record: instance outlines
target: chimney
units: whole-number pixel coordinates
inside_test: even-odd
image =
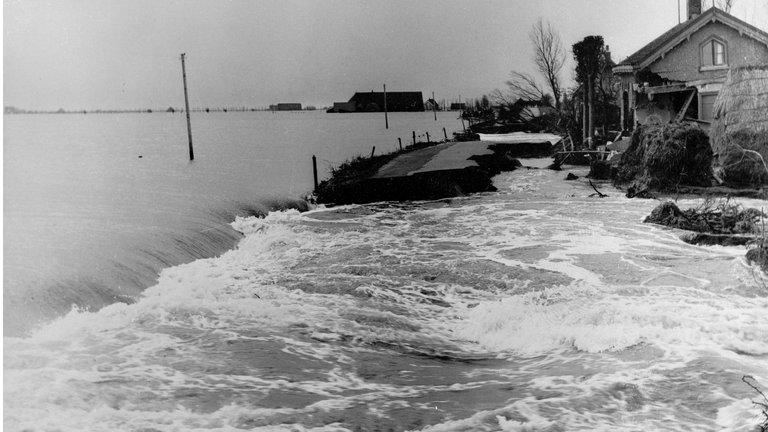
[[[702,13],[702,7],[701,0],[687,0],[687,14],[688,20],[694,19]]]

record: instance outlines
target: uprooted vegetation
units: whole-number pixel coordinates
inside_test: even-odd
[[[742,376],[742,381],[759,395],[762,398],[758,401],[752,400],[752,403],[761,411],[762,417],[758,426],[760,432],[768,432],[768,397],[759,387],[755,378],[749,375]]]
[[[650,197],[653,191],[675,191],[680,185],[693,186],[710,186],[713,180],[711,165],[713,155],[707,134],[696,125],[685,123],[672,123],[660,125],[648,125],[638,126],[632,135],[629,147],[620,160],[613,183],[620,187],[627,187],[627,197]]]
[[[682,235],[681,239],[688,243],[701,245],[748,246],[746,257],[747,261],[755,264],[768,274],[768,239],[766,235],[765,220],[768,216],[761,210],[753,208],[744,208],[727,200],[716,202],[707,198],[699,207],[682,210],[674,203],[670,201],[665,202],[656,207],[644,221],[646,223],[653,223],[685,230],[693,232]]]
[[[727,200],[716,202],[708,198],[699,207],[682,210],[672,201],[666,201],[655,208],[643,222],[658,224],[691,231],[716,234],[754,234],[759,233],[761,229],[758,222],[764,215],[762,211],[754,208],[744,208]]]
[[[750,248],[746,254],[746,258],[748,261],[757,265],[768,275],[768,233],[765,226],[765,219],[762,219],[760,226],[760,235],[755,238],[754,240],[749,243]],[[768,431],[768,414],[766,418],[767,423],[765,424],[766,428],[765,430]]]

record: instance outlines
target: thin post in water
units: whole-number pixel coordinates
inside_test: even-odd
[[[376,147],[374,146],[373,145],[370,157],[372,158],[374,156],[375,150]]]
[[[402,141],[400,137],[398,137],[398,142],[400,151],[404,150],[403,149],[402,145]]]
[[[313,172],[314,184],[314,188],[317,189],[318,187],[318,183],[317,164],[316,157],[314,154],[312,157]]]
[[[416,145],[416,136],[415,131],[412,131],[413,146],[414,145]]]
[[[445,127],[442,128],[442,129],[444,133],[445,140],[447,143],[448,139],[447,134]]]
[[[185,107],[187,126],[188,135],[189,153],[189,159],[190,161],[194,160],[193,144],[192,139],[191,126],[189,105],[188,98],[187,82],[185,68],[185,53],[181,53],[181,61],[183,78],[183,82],[185,102]]]
[[[383,84],[384,98],[384,102],[385,122],[385,128],[388,129],[388,116],[387,103],[386,84]]]
[[[429,132],[426,132],[427,143],[430,143],[430,137]]]
[[[432,105],[434,117],[434,121],[437,121],[436,114],[436,105],[437,105],[434,94],[434,90],[432,93]]]

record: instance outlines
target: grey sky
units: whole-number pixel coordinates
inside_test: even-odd
[[[550,20],[560,32],[570,56],[570,45],[588,34],[602,34],[618,61],[677,23],[677,3],[673,0],[436,1],[174,1],[152,0],[107,1],[102,0],[4,1],[4,104],[30,109],[78,109],[182,106],[183,100],[178,53],[187,52],[191,106],[261,106],[281,101],[321,105],[348,99],[354,91],[379,90],[384,82],[390,90],[435,91],[438,98],[474,97],[502,87],[511,69],[531,70],[528,30],[539,17]],[[735,0],[734,15],[761,28],[768,28],[768,0]],[[686,0],[680,0],[684,15]],[[563,78],[570,80],[569,70]]]

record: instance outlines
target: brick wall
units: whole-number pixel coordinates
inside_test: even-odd
[[[727,51],[727,63],[730,68],[747,65],[768,64],[768,46],[748,37],[739,35],[738,31],[718,22],[711,22],[690,36],[690,39],[684,42],[666,54],[664,58],[657,59],[649,68],[662,76],[673,80],[686,81],[693,81],[703,79],[725,78],[728,70],[700,71],[700,46],[714,35],[720,40],[725,42]]]

